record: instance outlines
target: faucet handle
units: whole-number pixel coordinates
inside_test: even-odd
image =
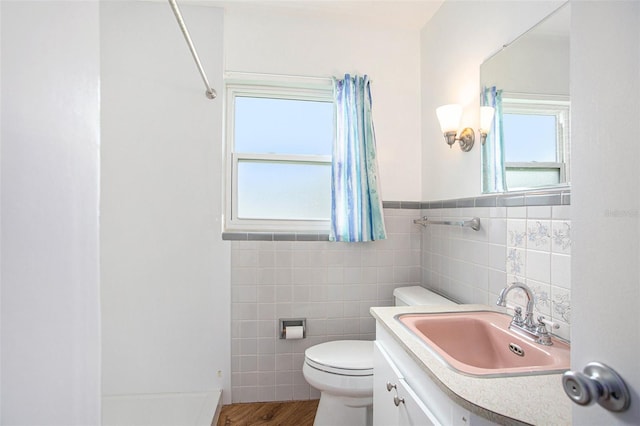
[[[544,316],[539,316],[538,318],[538,322],[541,323],[545,324],[555,330],[560,328],[560,326],[558,323],[551,321],[547,320]]]
[[[522,315],[522,308],[518,306],[514,308],[514,315],[512,319],[513,323],[519,326],[522,326],[524,322]]]
[[[546,328],[546,321],[543,316],[538,316],[538,323],[535,330],[535,334],[537,335],[537,343],[549,346],[553,344],[551,340],[550,334],[548,332]]]

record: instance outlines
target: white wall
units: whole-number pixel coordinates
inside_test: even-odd
[[[477,129],[479,121],[479,67],[482,62],[498,50],[504,44],[511,41],[538,22],[564,2],[558,1],[446,1],[421,32],[422,142],[422,201],[462,198],[481,195],[481,151],[477,145],[468,153],[462,152],[457,145],[450,149],[444,140],[435,113],[437,106],[456,102],[464,106],[464,111],[461,125]]]
[[[2,12],[1,153],[2,281],[1,304],[2,384],[2,425],[91,425],[100,423],[100,328],[98,239],[99,163],[99,19],[97,2],[21,2],[1,1]]]
[[[102,152],[102,197],[101,220],[103,341],[103,395],[204,391],[224,387],[224,398],[229,401],[230,367],[230,247],[221,238],[222,99],[210,100],[204,96],[204,87],[168,3],[128,2],[101,2]],[[183,14],[212,85],[222,93],[222,10],[182,5]]]
[[[420,184],[420,159],[417,153],[421,152],[420,135],[420,92],[419,31],[375,28],[360,25],[357,21],[348,22],[318,18],[311,15],[288,15],[261,8],[228,8],[225,17],[225,69],[234,71],[311,76],[342,76],[346,73],[368,74],[372,80],[373,108],[383,200],[419,201],[421,197]]]

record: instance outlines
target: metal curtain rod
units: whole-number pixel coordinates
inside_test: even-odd
[[[426,227],[427,224],[450,225],[455,226],[465,227],[469,227],[475,231],[478,231],[480,228],[480,218],[476,217],[471,218],[473,219],[456,221],[444,220],[441,221],[428,219],[428,216],[424,216],[420,219],[414,219],[413,223]]]
[[[207,98],[211,99],[215,99],[217,95],[216,91],[211,87],[208,80],[188,31],[185,24],[178,6],[175,0],[169,0],[169,3],[173,11],[179,26],[182,32],[190,50],[197,67],[204,83],[206,88],[206,93]]]

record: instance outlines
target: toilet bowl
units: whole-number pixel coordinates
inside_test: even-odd
[[[303,366],[303,373],[305,378],[310,385],[321,391],[321,396],[314,423],[315,426],[343,425],[367,425],[367,417],[371,417],[371,409],[367,414],[367,408],[372,406],[373,386],[373,342],[367,341],[344,340],[328,342],[308,348],[305,352],[305,362]]]
[[[307,382],[322,393],[313,426],[334,426],[338,425],[359,426],[368,426],[372,425],[373,381],[373,341],[342,340],[322,343],[308,348],[305,352],[305,361],[303,367],[303,374]],[[455,303],[420,286],[401,287],[394,290],[394,302],[396,306],[419,305],[443,305]]]

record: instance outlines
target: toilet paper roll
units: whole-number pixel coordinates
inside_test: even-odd
[[[287,326],[285,329],[285,339],[289,340],[294,339],[302,339],[303,337],[303,332],[304,330],[302,326]]]

